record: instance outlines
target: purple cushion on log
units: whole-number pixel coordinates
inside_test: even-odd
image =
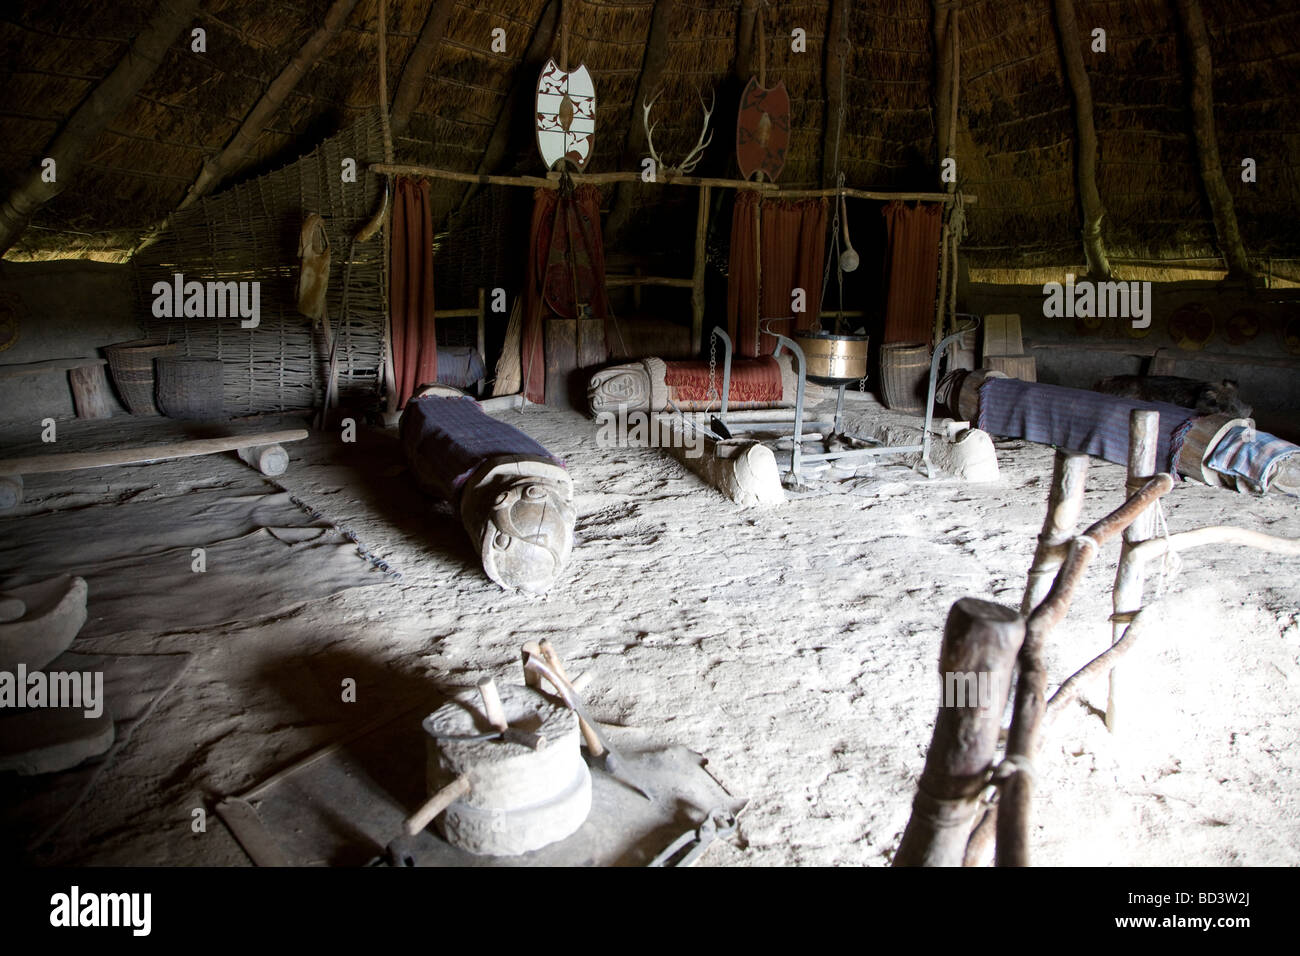
[[[1197,412],[1170,404],[1113,396],[1091,391],[1011,379],[989,379],[980,388],[979,428],[995,435],[1019,438],[1094,455],[1118,464],[1127,465],[1130,410],[1135,408],[1154,410],[1160,413],[1156,468],[1178,477],[1174,465],[1184,437]]]
[[[476,401],[468,397],[429,396],[410,400],[404,409],[400,423],[400,436],[405,451],[420,484],[452,501],[472,473],[485,461],[500,457],[531,458],[563,466],[564,462],[549,453],[545,447],[516,428],[487,415]]]

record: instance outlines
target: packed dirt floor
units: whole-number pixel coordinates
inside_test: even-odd
[[[576,485],[577,541],[566,573],[545,600],[505,593],[489,582],[451,510],[419,494],[403,464],[395,430],[361,427],[354,444],[330,430],[289,446],[293,464],[279,482],[403,576],[397,583],[370,569],[374,583],[210,631],[135,632],[73,644],[73,650],[122,653],[190,652],[195,659],[69,820],[29,862],[66,864],[246,864],[249,858],[210,809],[221,796],[240,792],[387,709],[439,687],[470,687],[482,674],[517,683],[520,644],[548,636],[575,673],[590,671],[589,700],[596,717],[693,748],[731,793],[749,798],[735,841],[710,848],[705,865],[888,865],[900,840],[930,738],[938,702],[937,651],[951,603],[968,594],[1018,607],[1046,503],[1054,450],[1018,441],[997,441],[1001,480],[987,485],[923,476],[885,459],[870,473],[764,509],[739,509],[658,449],[597,448],[595,424],[573,412],[534,406],[500,414],[566,460]],[[1300,853],[1300,560],[1240,549],[1187,552],[1176,575],[1151,581],[1149,600],[1163,584],[1163,626],[1152,629],[1125,663],[1133,690],[1119,735],[1104,729],[1105,678],[1051,726],[1039,758],[1032,836],[1034,862],[1043,865],[1296,865]],[[24,514],[185,495],[195,488],[271,484],[230,454],[30,478]],[[1256,498],[1181,481],[1163,503],[1170,532],[1223,523],[1300,539],[1300,500],[1283,496]],[[1117,543],[1097,558],[1047,652],[1052,688],[1107,646]],[[1124,468],[1093,460],[1083,517],[1088,524],[1123,501]],[[871,403],[853,407],[863,423],[904,419]],[[166,425],[113,420],[121,441]],[[69,441],[92,434],[85,422],[60,423]],[[344,703],[338,688],[347,677],[357,681],[357,701]],[[206,831],[193,832],[196,808],[208,809]],[[299,424],[288,417],[257,422],[264,427]],[[4,522],[4,533],[21,533],[21,517]]]

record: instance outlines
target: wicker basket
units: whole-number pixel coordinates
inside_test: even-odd
[[[130,412],[137,415],[156,415],[160,413],[154,403],[155,376],[154,359],[175,355],[180,345],[159,339],[141,339],[106,346],[104,350],[113,379],[119,393]]]
[[[223,363],[216,359],[161,357],[156,362],[156,385],[155,394],[159,410],[166,416],[177,419],[198,420],[224,419],[223,398]]]
[[[882,346],[880,356],[882,396],[887,407],[894,410],[910,412],[924,412],[927,392],[930,357],[929,346],[923,343],[890,343]]]

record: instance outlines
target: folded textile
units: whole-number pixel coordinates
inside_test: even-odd
[[[1300,456],[1300,446],[1270,434],[1241,426],[1233,426],[1220,440],[1211,453],[1208,464],[1214,471],[1245,480],[1261,493],[1266,492],[1281,466],[1294,456]]]
[[[1134,408],[1159,411],[1160,417],[1156,461],[1158,469],[1177,476],[1175,463],[1184,438],[1197,414],[1194,410],[1169,404],[1117,397],[1090,391],[1011,379],[989,379],[980,388],[978,428],[995,435],[1018,438],[1087,453],[1118,464],[1128,464],[1129,412]]]
[[[400,420],[401,441],[420,483],[448,500],[454,500],[473,472],[490,459],[514,457],[542,461],[563,467],[563,463],[542,445],[513,426],[487,415],[478,403],[468,396],[452,397],[434,395],[411,399]]]
[[[439,347],[437,351],[438,383],[462,389],[472,386],[484,377],[485,371],[483,361],[476,349],[469,347]]]

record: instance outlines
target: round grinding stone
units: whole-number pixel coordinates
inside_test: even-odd
[[[544,736],[547,746],[535,751],[523,744],[494,739],[477,741],[452,739],[491,732],[476,691],[461,695],[426,718],[423,725],[429,736],[428,784],[431,794],[463,773],[469,778],[470,792],[452,804],[439,818],[439,826],[449,843],[467,851],[485,855],[520,855],[564,838],[580,828],[591,808],[591,778],[580,751],[580,735],[576,714],[538,692],[516,685],[501,685],[498,690],[506,717],[511,728]]]

